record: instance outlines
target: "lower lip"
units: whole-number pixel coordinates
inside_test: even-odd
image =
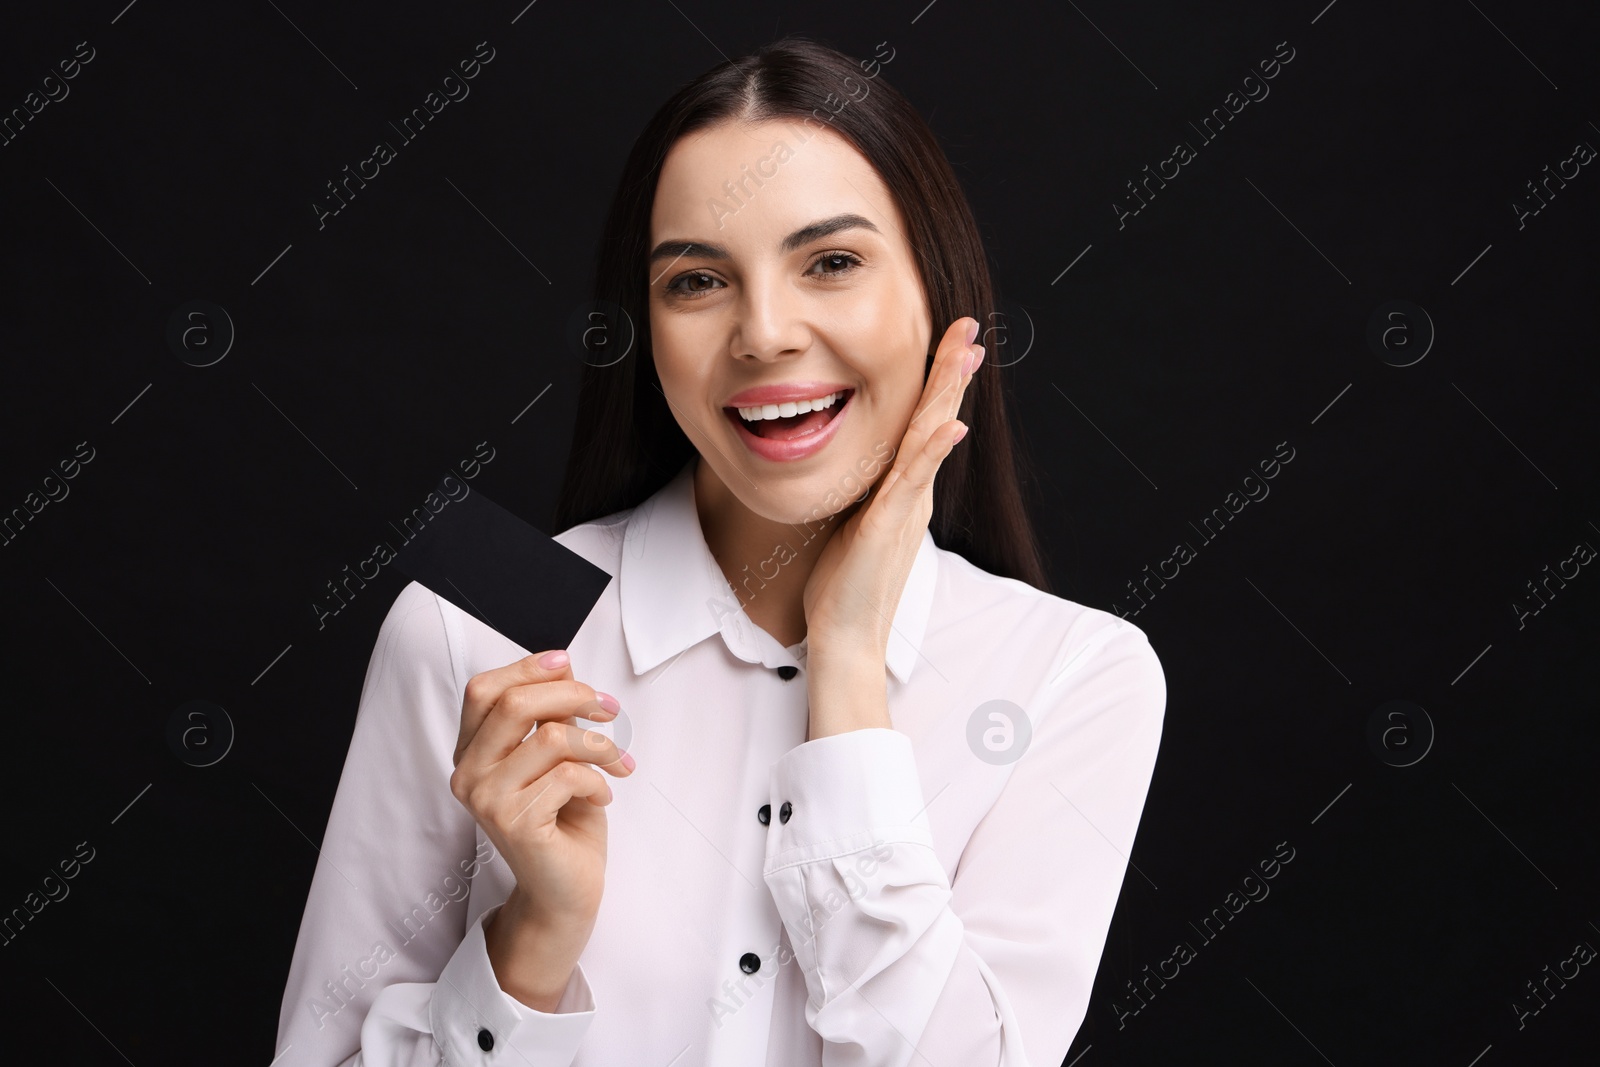
[[[793,440],[775,440],[756,435],[747,428],[736,410],[725,410],[725,414],[735,426],[736,432],[748,449],[764,459],[779,462],[795,461],[810,456],[824,447],[835,434],[840,424],[846,417],[856,393],[852,392],[838,403],[839,410],[822,429],[804,437]]]

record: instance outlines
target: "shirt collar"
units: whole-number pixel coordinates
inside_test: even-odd
[[[628,518],[619,570],[619,596],[623,630],[635,675],[643,674],[708,637],[720,633],[731,651],[743,660],[775,667],[796,663],[795,655],[750,620],[705,541],[694,500],[695,456],[667,484],[636,507]],[[886,666],[902,684],[908,682],[920,653],[934,595],[939,551],[926,528],[897,606],[886,651]],[[800,646],[802,658],[808,641]]]

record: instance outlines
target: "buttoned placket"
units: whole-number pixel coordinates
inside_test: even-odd
[[[758,952],[747,952],[739,960],[740,970],[747,974],[758,973],[765,964]],[[778,677],[785,683],[793,682],[800,673],[800,668],[792,664],[782,664],[773,669]],[[762,827],[770,827],[772,806],[770,801],[761,805],[757,812],[757,819]],[[783,799],[778,810],[778,822],[786,825],[792,813],[792,805],[787,799]],[[763,838],[762,847],[764,853],[766,846]],[[789,654],[789,649],[784,649],[785,654]]]
[[[755,858],[754,868],[743,872],[760,890],[759,894],[728,901],[724,929],[731,937],[723,944],[725,973],[710,994],[733,1011],[713,1022],[707,1063],[765,1062],[764,1040],[770,1026],[770,1008],[783,958],[788,933],[763,876],[770,835],[790,818],[793,808],[786,798],[769,797],[756,807],[754,824],[739,820],[753,835],[744,854]],[[744,669],[768,681],[755,687],[755,704],[748,711],[764,720],[754,736],[766,739],[752,755],[750,788],[771,788],[767,768],[805,738],[808,709],[804,672],[805,644],[787,648],[758,626],[741,610],[723,617],[719,630],[729,650],[747,665]],[[763,1009],[744,1011],[746,1005],[764,1000]]]

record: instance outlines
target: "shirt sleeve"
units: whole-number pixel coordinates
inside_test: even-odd
[[[381,626],[363,685],[354,730],[316,864],[280,1011],[273,1067],[498,1067],[569,1067],[595,1014],[592,993],[579,966],[554,1013],[534,1010],[501,990],[486,951],[484,928],[500,910],[498,905],[467,923],[471,880],[484,865],[498,860],[489,841],[476,848],[476,822],[449,790],[464,681],[455,678],[440,605],[433,593],[414,581],[403,588]]]
[[[910,737],[889,728],[860,729],[804,742],[773,765],[770,778],[773,810],[763,871],[808,987],[806,1021],[823,1038],[823,1067],[894,1067],[931,1062],[1004,1067],[1051,1067],[1062,1062],[1082,1023],[1154,768],[1167,701],[1164,673],[1142,629],[1107,614],[1108,623],[1069,645],[1027,710],[1033,734],[997,799],[973,832],[950,881],[936,854],[928,820],[937,796],[924,798]],[[966,730],[966,717],[953,714],[938,728]]]

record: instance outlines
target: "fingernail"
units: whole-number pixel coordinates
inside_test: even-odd
[[[979,329],[979,323],[975,318],[971,325],[967,330],[966,343],[970,345],[975,339]]]
[[[538,664],[544,669],[556,669],[567,665],[571,660],[566,650],[554,650],[546,653],[539,657]]]
[[[613,714],[617,713],[621,710],[619,701],[613,696],[604,692],[596,691],[596,699],[603,709]]]
[[[634,759],[630,754],[623,750],[621,754],[621,761],[627,769],[631,771],[636,768],[636,763]]]
[[[983,346],[976,346],[968,353],[963,373],[964,376],[969,375],[975,370],[982,359],[984,351]]]
[[[953,444],[959,443],[967,434],[969,427],[963,424],[958,431],[954,439]]]

